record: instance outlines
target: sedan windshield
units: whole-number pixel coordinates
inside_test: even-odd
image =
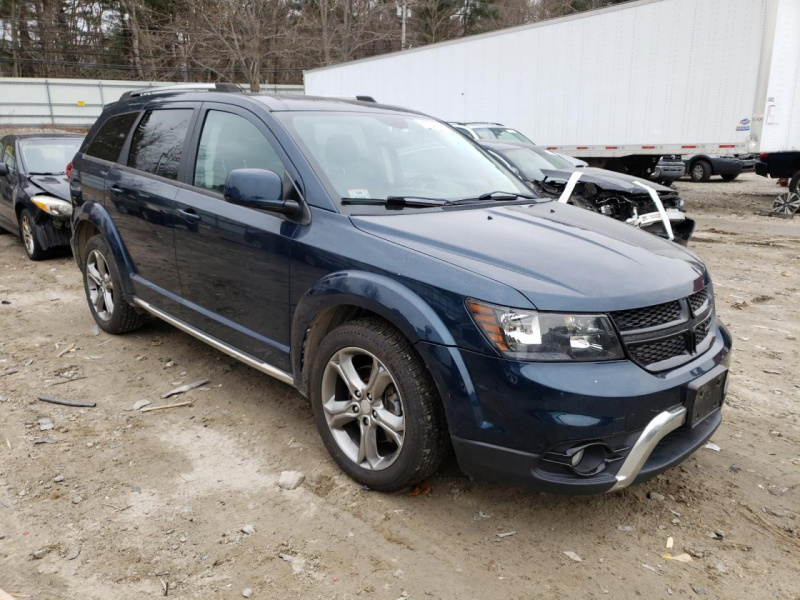
[[[429,201],[461,200],[500,191],[510,194],[530,194],[530,190],[500,163],[448,126],[433,119],[417,115],[374,113],[291,113],[275,113],[290,131],[321,178],[328,181],[338,198],[347,200],[401,198],[423,198]]]
[[[20,150],[28,175],[45,174],[65,174],[67,164],[71,161],[82,143],[82,139],[77,138],[56,139],[32,139],[20,141]]]
[[[525,179],[529,181],[539,181],[543,180],[545,176],[542,170],[550,170],[555,169],[562,170],[566,169],[571,171],[575,169],[573,165],[559,156],[547,150],[536,147],[505,149],[500,152],[511,161],[520,171]]]

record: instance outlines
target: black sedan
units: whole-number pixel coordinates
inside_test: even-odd
[[[7,135],[0,140],[2,159],[0,163],[0,228],[20,235],[27,255],[32,260],[40,260],[48,256],[52,248],[69,248],[70,232],[69,218],[72,213],[68,180],[65,171],[81,144],[84,136],[75,134],[25,134],[21,135]]]
[[[571,176],[576,172],[582,174],[568,200],[569,203],[616,219],[663,237],[669,237],[664,221],[664,214],[669,222],[676,242],[686,244],[694,231],[695,222],[685,215],[683,202],[675,190],[643,179],[612,171],[590,167],[576,168],[554,153],[535,145],[511,142],[480,141],[483,147],[516,170],[533,189],[548,197],[560,198]],[[664,210],[662,214],[649,190],[654,190]]]

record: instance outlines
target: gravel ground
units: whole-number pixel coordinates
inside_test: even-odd
[[[15,236],[0,234],[0,372],[18,370],[0,380],[0,590],[36,599],[129,599],[167,595],[177,598],[239,598],[249,589],[253,598],[670,598],[800,598],[800,446],[798,352],[800,329],[800,221],[755,216],[754,211],[767,209],[778,192],[775,182],[749,175],[731,183],[677,184],[699,226],[691,247],[707,262],[715,282],[720,319],[731,327],[735,343],[731,385],[722,425],[712,440],[721,450],[701,449],[684,464],[643,485],[600,497],[558,497],[468,480],[452,465],[431,480],[428,493],[386,495],[363,490],[336,469],[317,436],[309,406],[293,389],[236,362],[157,320],[134,334],[114,338],[94,329],[76,266],[69,256],[32,264]],[[98,403],[95,408],[66,408],[36,401],[39,394]],[[191,400],[191,406],[142,413],[131,408],[140,399],[156,405]],[[277,483],[284,470],[302,471],[306,480],[295,490],[283,490]],[[164,391],[204,378],[211,382],[178,397],[162,401]],[[665,552],[691,555],[691,563],[664,559]]]

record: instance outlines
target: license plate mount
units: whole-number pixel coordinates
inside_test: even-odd
[[[688,384],[686,405],[687,411],[687,424],[691,429],[700,423],[711,414],[720,408],[724,402],[725,382],[729,372],[724,366],[720,365],[702,377]]]

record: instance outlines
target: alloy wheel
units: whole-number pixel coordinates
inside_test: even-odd
[[[353,347],[347,347],[336,352],[330,359],[325,368],[322,379],[322,406],[327,424],[336,443],[350,461],[364,469],[376,471],[385,469],[395,462],[402,450],[405,437],[405,415],[403,402],[393,376],[379,359],[364,349]]]
[[[29,255],[33,255],[35,251],[35,245],[33,227],[27,214],[23,214],[21,218],[21,227],[23,242]]]
[[[89,293],[89,299],[93,306],[98,317],[104,321],[109,321],[112,317],[115,305],[114,300],[114,288],[113,283],[106,259],[98,250],[92,250],[87,259],[86,267],[87,285]]]
[[[692,172],[693,170],[693,178],[699,181],[703,178],[704,174],[704,169],[703,165],[699,164],[698,164],[693,167]]]

